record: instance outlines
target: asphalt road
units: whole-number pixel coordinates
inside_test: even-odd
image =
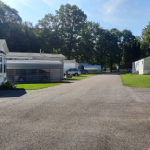
[[[140,88],[135,88],[123,87],[119,74],[106,74],[104,75],[100,75],[71,83],[60,85],[39,90],[21,91],[0,91],[0,150],[148,150],[150,147],[150,89]]]

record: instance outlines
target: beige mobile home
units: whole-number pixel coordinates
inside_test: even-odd
[[[6,41],[1,39],[0,42],[0,87],[3,81],[4,82],[6,78],[6,53],[10,52],[9,51],[7,46]]]
[[[134,73],[136,71],[140,72],[139,73],[139,74],[144,75],[150,75],[150,57],[149,57],[142,59],[132,63],[132,72]]]

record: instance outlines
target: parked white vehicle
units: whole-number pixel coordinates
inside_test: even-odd
[[[75,68],[71,68],[69,69],[64,73],[66,74],[78,76],[81,74],[81,70],[80,72],[79,70]]]

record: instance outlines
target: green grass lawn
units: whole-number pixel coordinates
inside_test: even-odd
[[[150,88],[150,75],[146,75],[132,74],[123,73],[123,75],[121,72],[121,77],[123,84],[123,85],[131,87],[139,87],[146,88]]]
[[[63,84],[63,82],[59,82],[61,83],[34,83],[20,84],[15,84],[17,85],[16,90],[22,89],[27,90],[32,90],[45,88],[57,85]]]
[[[86,77],[91,76],[97,76],[95,75],[91,74],[93,75],[87,74],[83,75],[85,74],[79,75],[82,77],[83,76],[88,76]]]
[[[72,76],[72,78],[64,78],[64,80],[79,80],[89,78],[91,76],[97,76],[95,75],[85,75],[87,74],[83,75],[84,74],[77,76]]]
[[[40,89],[49,87],[62,84],[66,82],[61,82],[59,83],[34,83],[20,84],[15,84],[17,85],[16,90],[18,89],[19,91],[19,89],[30,90]],[[79,80],[88,78],[88,76],[97,76],[95,75],[79,75],[81,76],[76,76],[78,77],[74,76],[72,78],[68,78],[68,80]],[[65,80],[67,80],[66,78]]]
[[[58,85],[65,83],[70,83],[66,80],[79,80],[89,78],[91,76],[97,76],[95,75],[82,75],[78,76],[74,76],[71,78],[63,79],[67,81],[65,82],[51,83],[19,83],[21,84],[17,83],[14,85],[18,86],[14,89],[11,90],[32,90],[45,88],[53,86]],[[10,90],[8,89],[1,89],[4,90]]]

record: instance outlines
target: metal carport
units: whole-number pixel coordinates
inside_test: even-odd
[[[7,60],[7,80],[11,82],[45,82],[49,82],[60,81],[61,79],[61,75],[62,63],[58,61],[52,61],[34,60]]]

